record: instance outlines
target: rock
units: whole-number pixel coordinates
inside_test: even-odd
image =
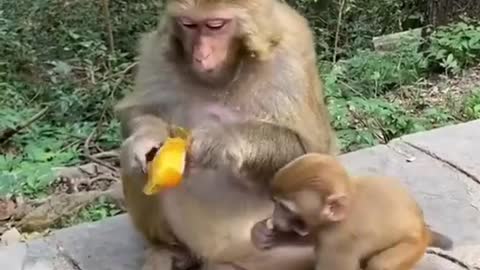
[[[8,219],[13,215],[15,211],[16,205],[12,200],[8,199],[0,199],[0,221],[3,221]]]
[[[421,40],[421,35],[422,29],[418,27],[417,29],[407,30],[409,31],[400,32],[382,36],[374,37],[372,40],[375,50],[380,53],[393,51],[398,50],[403,42],[413,42],[417,41],[417,42]]]
[[[63,247],[66,252],[72,256],[80,265],[82,270],[126,270],[139,269],[144,257],[145,244],[142,237],[135,231],[127,215],[120,215],[103,221],[80,225],[58,231],[53,235],[51,239]]]
[[[7,246],[10,245],[20,242],[21,238],[21,234],[19,232],[16,228],[12,228],[3,233],[0,240],[0,244]]]

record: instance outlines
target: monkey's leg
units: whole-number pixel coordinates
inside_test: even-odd
[[[316,263],[315,270],[326,270],[330,269],[334,270],[360,270],[360,263],[359,259],[353,250],[349,248],[341,248],[337,249],[332,246],[327,246],[323,250],[319,250],[316,257]]]
[[[145,254],[145,261],[142,270],[171,270],[173,265],[172,264],[173,253],[167,249],[151,247],[151,248],[147,249],[146,253]]]
[[[144,236],[146,240],[153,244],[176,244],[176,240],[175,237],[171,231],[163,211],[161,199],[157,196],[147,196],[142,192],[143,184],[146,180],[142,180],[143,175],[138,175],[134,178],[124,174],[122,177],[122,181],[125,199],[128,213],[135,227]]]
[[[425,252],[427,245],[423,240],[413,240],[408,241],[404,241],[388,249],[387,249],[372,257],[365,263],[367,263],[366,270],[411,270],[415,265],[423,256]]]

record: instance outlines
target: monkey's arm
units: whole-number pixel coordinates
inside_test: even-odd
[[[165,122],[160,118],[152,114],[143,113],[130,114],[126,113],[123,117],[119,117],[121,127],[122,135],[124,138],[128,137],[133,134],[152,133],[152,134],[157,133],[161,133],[161,134],[165,133],[167,126]]]
[[[170,113],[172,109],[177,107],[180,101],[180,97],[177,91],[171,91],[177,88],[172,82],[173,75],[171,70],[165,62],[163,54],[157,53],[159,49],[159,44],[164,44],[162,37],[157,31],[153,31],[142,36],[139,43],[140,58],[138,69],[135,79],[135,90],[118,103],[115,107],[115,113],[121,124],[121,131],[124,138],[130,137],[133,134],[164,134],[167,128],[166,122],[170,119],[165,119]]]
[[[135,92],[125,98],[115,106],[115,112],[118,119],[120,119],[122,136],[125,138],[129,137],[134,134],[160,134],[165,135],[168,127],[168,119],[165,119],[175,107],[179,105],[180,101],[178,96],[168,91],[160,91],[152,85],[141,85],[147,90]]]
[[[227,149],[231,149],[234,159],[238,164],[240,171],[245,173],[250,177],[263,179],[269,178],[279,169],[295,158],[309,151],[309,143],[306,137],[289,128],[271,123],[259,121],[248,121],[231,124],[230,129],[233,139],[227,147]]]

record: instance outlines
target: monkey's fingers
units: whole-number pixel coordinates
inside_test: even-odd
[[[147,170],[146,159],[140,155],[135,155],[134,157],[135,163],[140,169],[143,174],[147,174]]]
[[[174,254],[172,257],[172,270],[183,270],[198,269],[201,265],[201,261],[193,256],[191,256],[188,254]]]
[[[146,174],[148,170],[147,163],[151,162],[155,157],[159,149],[163,144],[162,142],[158,147],[154,147],[149,150],[145,155],[144,159],[139,159],[141,158],[137,157],[138,159],[137,161],[141,164],[143,173],[145,173]]]
[[[275,239],[275,235],[274,231],[268,228],[266,223],[267,222],[263,221],[256,224],[255,224],[251,231],[251,240],[255,247],[259,249],[268,249],[273,247],[275,243],[274,244]]]
[[[274,229],[273,220],[272,218],[268,218],[265,222],[266,222],[266,225],[269,230],[273,230]]]

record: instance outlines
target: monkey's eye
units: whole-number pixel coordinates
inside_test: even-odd
[[[188,28],[193,28],[197,27],[197,24],[191,20],[187,18],[179,18],[178,20],[179,24],[180,24],[185,27]]]
[[[228,20],[222,19],[213,19],[215,20],[211,20],[207,21],[206,25],[209,29],[214,30],[218,30],[224,27],[228,22]]]

